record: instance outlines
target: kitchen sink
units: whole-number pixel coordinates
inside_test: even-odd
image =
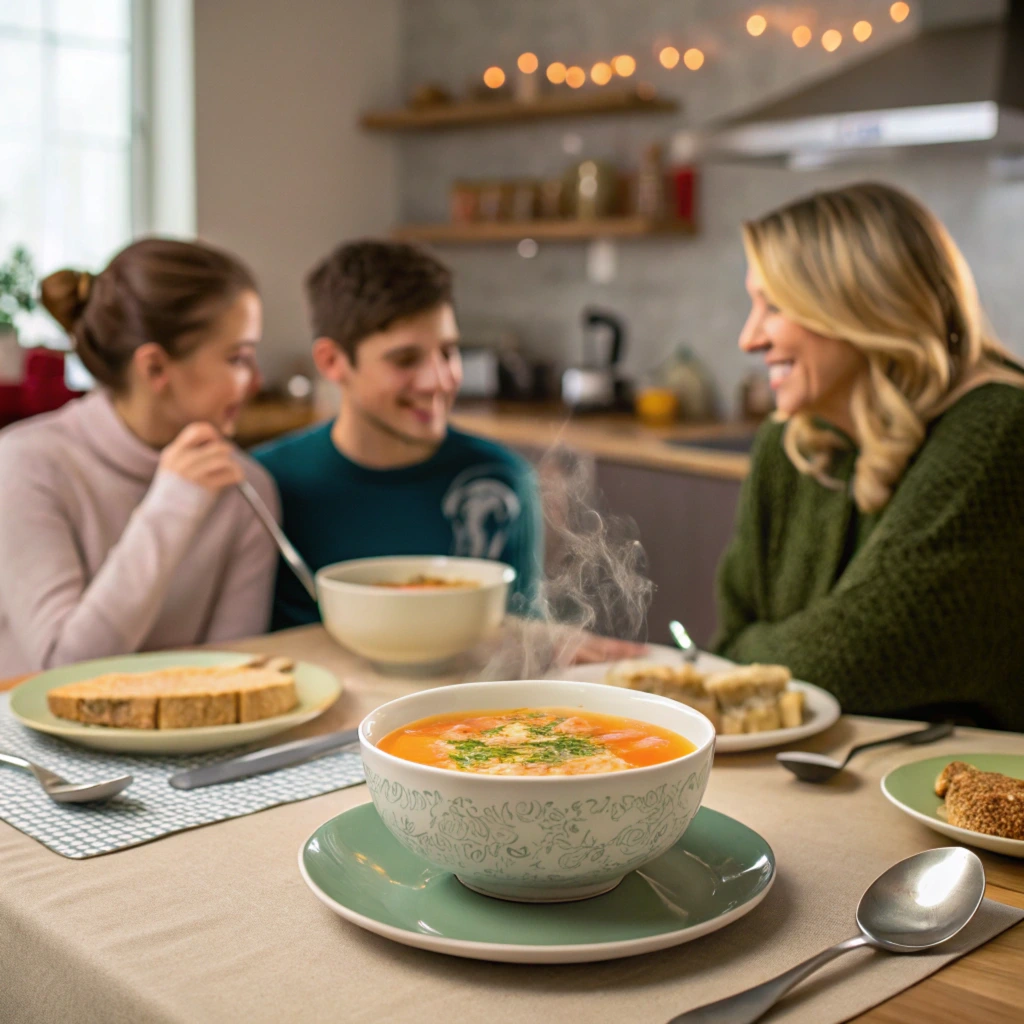
[[[741,454],[748,454],[752,447],[756,434],[745,434],[736,436],[720,436],[700,438],[668,438],[664,442],[673,447],[692,449],[698,449]]]

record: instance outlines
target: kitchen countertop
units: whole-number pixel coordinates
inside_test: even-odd
[[[559,444],[610,462],[723,479],[742,480],[749,473],[749,455],[710,449],[674,447],[666,443],[667,439],[721,438],[749,435],[757,425],[738,421],[695,424],[678,423],[665,427],[648,427],[626,412],[572,414],[558,403],[470,402],[458,404],[451,418],[455,427],[515,447],[545,450]],[[235,440],[245,448],[310,425],[316,420],[311,406],[272,398],[259,398],[244,408]]]
[[[607,461],[696,475],[742,480],[749,471],[750,459],[748,455],[708,449],[674,447],[666,443],[668,438],[689,439],[730,437],[749,434],[756,428],[755,424],[738,422],[695,424],[676,424],[666,427],[648,427],[626,412],[572,414],[558,404],[497,403],[458,404],[451,420],[457,428],[512,446],[546,449],[558,443]]]

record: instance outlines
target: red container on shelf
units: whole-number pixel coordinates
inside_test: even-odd
[[[670,172],[670,204],[671,212],[677,219],[696,225],[697,169],[691,165],[675,166]]]

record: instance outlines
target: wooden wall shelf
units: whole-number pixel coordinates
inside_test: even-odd
[[[560,220],[527,222],[407,224],[396,228],[393,233],[394,237],[407,241],[443,243],[470,243],[515,242],[528,238],[540,241],[584,241],[596,239],[630,239],[692,235],[696,232],[695,226],[687,221],[658,221],[643,217],[630,216],[591,220]]]
[[[563,92],[542,96],[530,103],[509,99],[462,101],[419,109],[411,108],[367,112],[361,119],[363,128],[381,131],[418,131],[460,127],[485,126],[511,122],[540,120],[553,118],[642,113],[668,113],[679,109],[678,101],[657,97],[645,97],[633,91],[603,91],[599,92],[571,93]]]

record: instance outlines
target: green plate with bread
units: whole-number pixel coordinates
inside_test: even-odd
[[[240,653],[190,650],[128,655],[84,662],[43,672],[16,687],[10,694],[10,711],[24,726],[80,745],[113,752],[157,755],[192,754],[261,741],[313,719],[329,708],[341,693],[342,685],[333,674],[318,666],[300,662],[290,665],[285,674],[294,681],[294,696],[286,702],[290,710],[254,720],[233,720],[222,724],[147,728],[94,724],[71,720],[54,714],[47,699],[50,691],[68,684],[85,682],[101,676],[125,673],[135,674],[182,669],[207,669],[240,667],[252,662],[254,656]],[[216,709],[216,698],[210,698],[200,710]],[[222,722],[233,717],[229,711],[212,717]],[[261,715],[274,710],[271,705],[253,711]],[[168,722],[188,720],[181,716]],[[194,720],[203,722],[201,713]]]

